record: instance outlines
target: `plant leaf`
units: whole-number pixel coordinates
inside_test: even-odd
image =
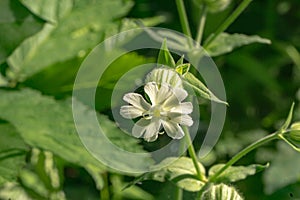
[[[197,95],[204,98],[215,102],[224,104],[228,105],[228,103],[219,99],[198,79],[192,74],[193,73],[188,72],[184,75],[184,79],[187,81],[185,83],[189,85],[189,86],[193,88]]]
[[[17,178],[19,171],[25,164],[25,154],[27,150],[27,148],[25,144],[22,140],[17,131],[13,126],[7,123],[3,124],[0,124],[0,186],[7,182],[12,182],[17,180]]]
[[[0,73],[0,87],[7,86],[8,85],[8,81],[4,78],[6,77],[3,77]]]
[[[38,92],[29,89],[25,89],[20,91],[8,91],[0,90],[1,99],[0,100],[0,118],[8,121],[12,123],[20,133],[26,143],[31,146],[51,151],[56,155],[72,163],[85,167],[90,165],[94,165],[100,171],[105,169],[103,165],[90,154],[83,145],[76,132],[75,126],[72,113],[72,104],[70,100],[64,101],[55,101],[52,97],[43,96]],[[125,134],[116,127],[114,123],[109,120],[105,115],[98,115],[103,132],[106,133],[111,142],[117,146],[127,151],[136,152],[144,152],[138,144],[138,140]],[[86,130],[97,133],[98,131],[91,128],[89,124],[89,117],[93,116],[91,110],[79,102],[77,102],[77,106],[78,112],[83,112],[86,120],[84,124],[76,123],[76,126],[86,127]],[[114,161],[121,163],[124,166],[136,164],[119,156],[114,155]],[[101,142],[97,136],[91,134],[86,136],[90,139],[99,143],[98,145],[101,146]],[[109,149],[105,149],[102,145],[101,151],[106,151],[108,156],[111,153]],[[14,104],[14,109],[11,109],[10,105]]]
[[[174,68],[175,66],[175,62],[171,54],[168,49],[167,44],[167,40],[165,39],[162,44],[161,49],[160,49],[157,61],[157,63],[170,67]]]
[[[228,168],[222,173],[217,177],[216,182],[225,182],[230,183],[245,179],[248,176],[253,175],[263,170],[269,166],[269,164],[263,165],[255,164],[251,164],[253,165],[245,166],[232,166]],[[212,166],[209,171],[209,177],[212,176],[225,165],[223,164],[219,164]]]
[[[264,173],[263,180],[265,187],[265,191],[267,194],[271,194],[279,189],[289,185],[298,181],[300,176],[300,157],[299,152],[295,151],[288,145],[282,142],[278,142],[277,145],[277,151],[274,155],[273,153],[273,158],[271,162],[271,165],[268,170]]]
[[[57,23],[61,17],[62,18],[65,15],[72,9],[73,1],[71,0],[41,0],[37,1],[33,0],[20,0],[21,3],[26,7],[33,13],[46,21],[54,23]]]
[[[43,21],[35,18],[19,1],[15,0],[14,1],[8,0],[1,0],[0,3],[0,64],[4,62],[5,60],[22,41],[28,37],[34,34],[41,29],[43,25]]]
[[[232,51],[236,48],[253,43],[271,44],[271,41],[268,39],[262,38],[258,36],[254,35],[255,36],[250,36],[242,34],[234,34],[222,33],[208,46],[206,50],[210,56],[217,56],[222,55],[228,53]]]
[[[173,157],[169,157],[164,160],[160,163],[151,168],[156,171],[146,173],[141,176],[137,178],[131,183],[127,187],[135,184],[145,180],[154,180],[162,182],[169,181],[173,182],[179,187],[188,191],[196,192],[200,190],[205,183],[197,179],[197,173],[194,166],[191,158],[185,157],[177,158]],[[198,163],[201,171],[204,176],[205,174],[205,170],[202,164]]]
[[[131,2],[124,3],[121,1],[98,0],[94,1],[84,1],[84,3],[77,1],[79,5],[75,4],[69,14],[65,16],[55,25],[48,23],[41,32],[24,41],[13,53],[8,59],[9,68],[7,74],[14,82],[23,81],[30,76],[53,64],[66,61],[76,57],[84,56],[88,51],[99,43],[103,39],[104,31],[113,25],[113,20],[127,13],[131,6]]]

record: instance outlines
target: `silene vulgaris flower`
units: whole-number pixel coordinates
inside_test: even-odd
[[[174,139],[180,139],[185,135],[181,126],[192,126],[193,122],[192,118],[188,115],[193,111],[193,106],[191,102],[181,102],[189,95],[182,87],[173,87],[167,83],[162,83],[158,85],[156,82],[148,82],[144,87],[144,91],[148,96],[150,101],[146,101],[142,95],[137,93],[126,93],[122,99],[131,105],[123,105],[120,110],[120,114],[125,118],[129,119],[133,119],[137,118],[139,120],[134,125],[132,129],[132,136],[139,138],[143,137],[145,141],[151,142],[156,140],[159,134],[167,133],[168,136]],[[164,132],[162,130],[163,127]]]

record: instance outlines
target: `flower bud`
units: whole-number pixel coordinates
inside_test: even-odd
[[[152,70],[146,77],[145,83],[146,82],[156,82],[158,85],[159,87],[162,83],[166,83],[170,85],[174,88],[178,88],[176,87],[182,88],[182,80],[178,73],[175,70],[167,68],[159,68]]]
[[[224,10],[228,7],[231,2],[231,0],[196,0],[198,4],[199,3],[203,5],[206,5],[209,12],[213,13],[220,12]]]
[[[202,200],[219,200],[223,199],[230,200],[243,200],[243,199],[236,190],[235,188],[224,184],[220,184],[218,185],[214,185],[202,194],[201,199]]]
[[[292,141],[300,143],[300,122],[296,122],[292,124],[290,128],[289,137]]]

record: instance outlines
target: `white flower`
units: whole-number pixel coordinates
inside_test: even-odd
[[[169,137],[175,139],[179,139],[183,137],[184,133],[180,125],[191,126],[193,123],[193,119],[188,115],[193,111],[193,106],[191,102],[181,102],[186,98],[188,94],[184,89],[176,87],[177,88],[172,88],[169,84],[163,83],[159,86],[154,82],[149,82],[144,86],[144,90],[152,103],[148,103],[143,97],[143,96],[137,93],[128,93],[124,95],[123,99],[131,105],[121,106],[120,113],[124,118],[131,119],[141,117],[135,124],[132,129],[132,135],[138,138],[143,137],[146,141],[150,142],[156,140],[160,132],[162,126]]]

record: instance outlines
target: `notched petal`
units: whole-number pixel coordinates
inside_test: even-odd
[[[144,86],[144,90],[145,92],[149,97],[152,104],[153,105],[155,104],[155,100],[157,96],[158,92],[158,87],[156,83],[154,82],[150,82],[148,83]]]
[[[150,109],[151,105],[147,102],[146,101],[143,97],[142,95],[135,93],[128,93],[124,95],[123,100],[127,102],[133,106],[140,109],[145,111]]]
[[[188,114],[192,113],[193,109],[193,106],[191,102],[185,102],[181,103],[177,106],[172,108],[170,111],[171,112],[184,114]]]
[[[176,123],[169,121],[168,122],[164,121],[163,124],[164,129],[169,137],[173,138],[174,139],[181,139],[184,135],[184,133],[181,127]]]
[[[136,107],[128,105],[127,105],[120,107],[120,112],[121,116],[128,119],[132,119],[142,116],[144,111]]]

